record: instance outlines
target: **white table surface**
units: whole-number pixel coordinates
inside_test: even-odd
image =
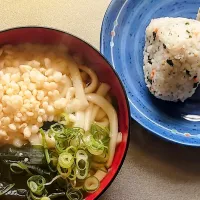
[[[125,162],[118,176],[110,187],[100,198],[102,200],[196,200],[200,199],[200,150],[183,147],[168,143],[159,139],[146,131],[133,121],[132,126],[131,137],[129,149]],[[99,48],[100,30],[103,17],[110,0],[0,0],[0,29],[5,29],[18,26],[37,25],[57,28],[73,34],[85,40],[97,48]]]

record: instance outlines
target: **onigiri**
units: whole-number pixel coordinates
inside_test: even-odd
[[[146,84],[152,94],[156,97],[163,100],[172,101],[184,101],[193,95],[195,91],[198,86],[200,78],[200,22],[196,20],[184,18],[172,18],[166,17],[152,20],[146,30],[146,41],[144,51],[144,66],[143,66]]]

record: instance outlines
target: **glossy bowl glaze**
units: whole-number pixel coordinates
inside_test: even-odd
[[[87,196],[86,200],[93,200],[100,196],[108,187],[114,179],[119,171],[124,161],[128,146],[129,142],[129,128],[130,118],[129,107],[127,97],[125,91],[121,82],[118,76],[110,65],[106,60],[100,53],[87,43],[80,39],[74,36],[64,32],[57,30],[48,28],[40,27],[22,27],[18,28],[15,28],[3,31],[0,32],[0,45],[7,44],[31,43],[50,44],[64,44],[69,48],[69,52],[74,54],[81,55],[86,63],[96,72],[98,76],[100,81],[107,83],[111,86],[111,95],[115,98],[116,102],[118,115],[119,125],[119,131],[122,132],[123,139],[119,146],[117,147],[115,156],[110,170],[107,176],[102,181],[99,189],[94,193]]]
[[[153,18],[166,17],[183,17],[195,19],[200,5],[200,0],[125,0],[123,1],[113,0],[110,5],[105,15],[102,26],[101,39],[101,51],[110,62],[120,77],[126,89],[129,100],[131,112],[131,116],[143,126],[157,135],[168,140],[182,144],[194,146],[200,146],[200,86],[194,95],[183,103],[176,103],[163,101],[155,98],[148,90],[144,81],[143,64],[143,50],[145,42],[145,31],[147,26]]]

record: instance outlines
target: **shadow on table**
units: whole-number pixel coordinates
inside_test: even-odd
[[[131,123],[131,132],[129,149],[123,166],[115,180],[108,190],[102,195],[101,200],[120,200],[124,198],[133,200],[133,195],[135,200],[161,200],[159,195],[163,195],[162,199],[166,200],[171,199],[175,199],[188,200],[189,198],[193,200],[199,199],[200,191],[195,189],[200,187],[200,148],[189,147],[169,142],[160,138],[152,133],[148,132],[137,123],[133,121]]]
[[[158,174],[164,178],[168,178],[171,181],[175,180],[176,182],[184,180],[187,176],[194,176],[194,178],[200,182],[199,178],[200,176],[200,148],[181,145],[167,141],[157,136],[150,132],[148,132],[144,129],[138,124],[132,120],[131,127],[130,148],[132,147],[137,148],[136,154],[142,154],[138,155],[130,154],[135,156],[133,158],[135,164],[140,164],[148,170],[153,171],[154,169],[157,170],[157,174]],[[144,157],[148,157],[151,159],[151,163],[144,163],[143,160]],[[157,169],[159,164],[163,165],[163,163],[166,167]],[[131,150],[129,148],[129,153]]]

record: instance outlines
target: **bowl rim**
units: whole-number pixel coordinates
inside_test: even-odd
[[[112,66],[111,64],[101,52],[97,48],[93,46],[83,39],[70,33],[66,31],[61,30],[56,28],[45,26],[29,25],[31,26],[20,26],[4,29],[0,30],[0,34],[4,32],[8,32],[13,30],[22,29],[37,28],[55,31],[65,34],[69,35],[81,41],[97,52],[106,62],[111,69],[112,71],[115,75],[122,89],[124,95],[127,108],[128,121],[127,136],[126,146],[125,149],[124,154],[115,174],[114,175],[108,184],[103,188],[102,192],[97,195],[94,200],[99,198],[100,196],[104,194],[104,193],[110,186],[113,182],[117,176],[123,165],[126,157],[130,142],[131,124],[131,115],[129,102],[127,94],[124,86],[119,76]],[[111,1],[109,5],[110,7],[110,4],[114,1]],[[100,34],[101,36],[101,31]]]

